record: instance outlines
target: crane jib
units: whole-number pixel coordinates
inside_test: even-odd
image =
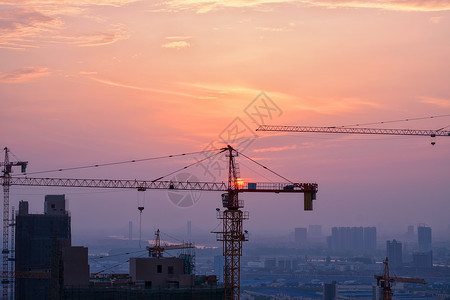
[[[8,177],[9,185],[32,186],[72,187],[99,188],[118,188],[143,190],[152,189],[183,190],[216,191],[227,191],[228,189],[226,182],[187,182],[165,181],[129,180],[90,179],[51,178],[10,177]],[[319,186],[315,183],[247,183],[241,188],[237,192],[261,192],[284,193],[316,193]],[[6,179],[4,176],[0,176],[0,182],[2,186]]]
[[[405,129],[394,129],[372,128],[350,127],[324,127],[302,126],[289,126],[267,125],[261,125],[256,131],[269,131],[292,132],[301,132],[324,133],[338,133],[361,134],[376,134],[399,135],[428,136],[434,137],[439,136],[450,136],[450,131],[438,130]]]

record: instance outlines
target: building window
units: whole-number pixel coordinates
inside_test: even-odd
[[[168,274],[174,274],[174,267],[172,266],[168,266]]]
[[[157,265],[157,273],[162,273],[162,265]]]

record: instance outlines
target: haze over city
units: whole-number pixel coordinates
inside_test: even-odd
[[[233,145],[236,149],[292,181],[318,183],[319,189],[312,212],[304,212],[302,195],[241,194],[251,218],[243,224],[249,232],[258,234],[286,232],[313,224],[327,226],[377,226],[380,231],[404,233],[408,225],[427,224],[438,234],[449,234],[448,203],[450,192],[450,137],[438,137],[432,147],[430,137],[381,136],[256,132],[260,124],[328,126],[371,124],[364,127],[448,130],[450,105],[450,1],[263,1],[142,1],[122,0],[82,1],[44,1],[22,0],[0,2],[0,102],[0,142],[13,152],[11,159],[29,161],[28,176],[43,177],[126,179],[156,179],[201,159],[203,154],[94,168],[32,174],[36,172],[194,152]],[[30,201],[30,212],[41,213],[45,194],[66,194],[72,218],[73,236],[104,231],[127,231],[128,221],[139,222],[138,191],[11,186],[11,206],[22,200]],[[150,233],[156,228],[180,229],[191,219],[193,228],[209,233],[218,223],[214,209],[221,206],[220,192],[193,193],[195,204],[184,207],[175,204],[167,191],[146,191],[142,228]],[[241,177],[247,182],[285,181],[240,156]],[[193,166],[178,173],[194,175],[200,181],[227,181],[226,172],[220,172],[212,167]],[[410,120],[383,124],[379,121]]]

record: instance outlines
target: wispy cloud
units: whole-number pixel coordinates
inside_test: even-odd
[[[102,6],[121,7],[132,3],[139,2],[139,0],[99,0],[95,1],[91,0],[66,0],[64,1],[54,0],[0,0],[0,5],[16,5],[21,6],[46,7],[49,9],[56,8],[71,7],[77,7],[84,6],[82,7],[95,6]]]
[[[434,17],[430,17],[429,21],[434,24],[438,24],[445,18],[442,16],[436,16]]]
[[[165,39],[170,40],[188,40],[192,37],[190,36],[168,36],[166,37],[165,38]]]
[[[108,79],[91,76],[88,75],[88,78],[99,83],[100,83],[111,86],[122,88],[142,91],[155,93],[162,94],[184,97],[197,99],[199,97],[196,95],[192,94],[183,92],[179,92],[172,90],[174,89],[167,88],[169,89],[164,89],[149,87],[134,85],[133,85],[126,83],[115,81]]]
[[[50,33],[54,33],[61,28],[61,21],[57,18],[46,15],[38,11],[31,9],[5,7],[7,8],[0,9],[0,48],[4,48],[21,50],[33,47],[37,47],[32,41],[38,36],[42,36]]]
[[[47,69],[49,68],[39,67],[24,67],[26,68],[21,68],[10,72],[0,73],[0,82],[5,83],[19,83],[28,81],[44,76],[49,75],[51,72]]]
[[[406,11],[441,11],[450,10],[450,0],[372,0],[370,1],[364,0],[302,0],[300,2],[308,4],[312,6],[322,6],[330,8],[337,8],[341,7],[348,8],[365,8],[389,10]]]
[[[178,50],[191,47],[190,46],[190,43],[186,41],[171,41],[173,42],[168,42],[163,44],[161,47],[170,49],[174,49]]]
[[[168,9],[173,10],[194,10],[198,13],[205,13],[220,9],[229,8],[258,8],[275,4],[290,4],[316,6],[331,8],[365,8],[389,10],[410,11],[441,11],[450,10],[450,2],[447,0],[370,0],[372,1],[364,0],[230,0],[226,1],[214,0],[173,0],[166,3]]]
[[[443,108],[450,108],[450,99],[439,98],[429,97],[421,97],[421,102],[424,103],[434,105]]]
[[[286,3],[291,2],[299,2],[292,0],[229,0],[225,1],[215,0],[202,0],[198,1],[194,0],[173,0],[166,3],[169,10],[194,10],[198,13],[205,13],[220,9],[227,8],[236,8],[255,7],[259,7],[266,4]]]
[[[78,46],[99,46],[111,44],[117,41],[128,38],[128,35],[122,25],[118,24],[107,24],[107,21],[97,17],[89,11],[93,7],[103,6],[120,7],[137,1],[135,0],[103,0],[95,1],[85,0],[77,1],[73,0],[61,1],[20,0],[14,1],[10,1],[0,0],[0,48],[4,48],[18,50],[23,50],[29,48],[38,48],[53,43],[68,43]],[[89,32],[93,29],[86,29],[86,33],[80,33],[68,32],[65,23],[67,17],[84,19],[94,21],[95,33]]]
[[[255,149],[252,151],[256,153],[271,152],[278,152],[283,151],[296,149],[297,147],[296,145],[292,145],[290,146],[276,147],[272,147],[259,149]]]
[[[111,28],[108,32],[92,34],[65,36],[59,36],[55,37],[55,41],[62,41],[81,47],[85,47],[102,46],[112,44],[121,40],[129,39],[129,33],[120,26],[113,26],[116,28]]]
[[[364,107],[368,108],[379,108],[384,105],[377,102],[356,98],[313,98],[309,99],[305,98],[300,102],[296,103],[295,106],[297,109],[313,111],[319,113],[331,114],[335,114],[352,111],[355,111]]]

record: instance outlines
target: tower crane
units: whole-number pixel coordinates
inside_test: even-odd
[[[164,251],[169,250],[185,249],[190,248],[195,248],[193,244],[190,242],[181,244],[171,245],[161,245],[160,231],[158,228],[155,234],[155,239],[154,246],[150,247],[148,245],[145,249],[149,251],[149,257],[154,257],[161,258]]]
[[[450,136],[450,131],[440,130],[425,130],[403,129],[389,129],[371,128],[349,127],[324,127],[302,126],[291,126],[269,125],[262,125],[257,128],[257,131],[265,131],[292,132],[303,132],[326,133],[334,133],[357,134],[366,134],[389,135],[398,135],[421,136],[429,136],[433,138],[437,136]],[[436,143],[434,141],[430,143],[433,145]]]
[[[404,277],[390,276],[389,272],[388,257],[385,257],[387,258],[383,261],[384,267],[384,271],[383,275],[374,275],[374,278],[377,279],[377,286],[381,287],[383,290],[383,300],[391,300],[392,298],[393,292],[391,288],[391,283],[394,282],[415,283],[416,284],[426,284],[425,280],[421,278],[412,278]]]
[[[247,231],[243,231],[243,220],[248,219],[249,213],[239,210],[244,207],[243,201],[238,198],[239,193],[259,192],[268,193],[304,193],[304,210],[313,210],[312,201],[316,199],[318,188],[317,183],[296,183],[289,181],[281,183],[243,183],[239,177],[239,173],[235,157],[240,153],[229,145],[221,149],[219,153],[227,153],[228,161],[228,182],[194,182],[162,181],[162,177],[155,180],[124,180],[102,179],[58,178],[39,178],[10,176],[9,172],[3,172],[0,181],[4,189],[4,201],[9,201],[9,185],[24,186],[41,186],[64,187],[124,189],[135,189],[139,191],[152,190],[181,190],[216,191],[224,192],[222,196],[222,204],[225,210],[217,213],[218,218],[222,220],[223,228],[221,232],[216,232],[218,241],[223,241],[223,255],[225,259],[224,274],[225,299],[240,299],[240,256],[242,256],[242,242],[247,241],[248,237]],[[3,231],[8,230],[8,222],[3,222]],[[10,165],[6,156],[4,165]],[[8,209],[3,217],[8,219]],[[8,278],[8,273],[4,273],[3,278]],[[7,246],[4,244],[4,250],[8,251]],[[8,261],[6,259],[6,270]]]
[[[23,161],[11,162],[9,158],[9,154],[10,150],[6,147],[4,149],[5,154],[3,162],[0,162],[0,167],[3,167],[2,173],[3,199],[4,197],[3,206],[3,237],[2,260],[2,284],[6,286],[2,292],[3,299],[8,299],[9,279],[8,281],[9,271],[9,256],[10,252],[9,245],[9,194],[11,174],[13,171],[12,167],[19,166],[21,167],[21,172],[25,173],[28,162]]]

